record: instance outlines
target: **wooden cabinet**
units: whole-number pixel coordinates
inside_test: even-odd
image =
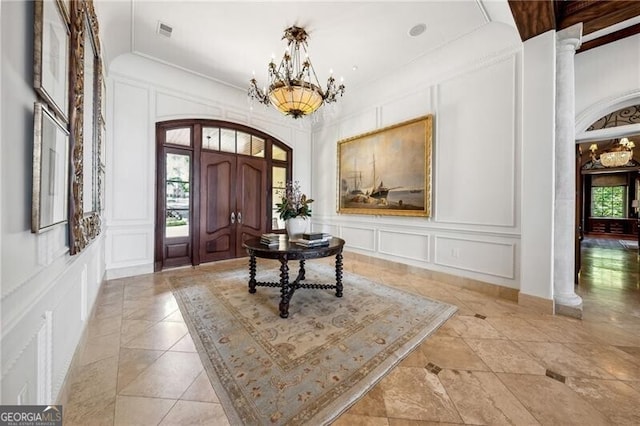
[[[592,234],[617,235],[623,236],[638,235],[638,219],[634,218],[588,218],[587,223],[587,233]]]

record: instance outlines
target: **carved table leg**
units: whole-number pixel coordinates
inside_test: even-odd
[[[281,297],[281,301],[279,306],[280,314],[280,318],[287,318],[289,314],[288,311],[290,298],[289,285],[289,281],[287,259],[280,259],[281,264],[280,271]]]
[[[253,251],[249,251],[250,256],[249,263],[249,267],[250,277],[248,285],[249,287],[249,293],[253,294],[256,293],[256,259],[255,255]]]
[[[342,258],[343,260],[342,252],[339,252],[336,256],[336,297],[342,297],[343,295],[342,272],[343,267]]]
[[[305,278],[305,260],[303,259],[301,260],[300,261],[299,275],[299,280],[304,280]]]

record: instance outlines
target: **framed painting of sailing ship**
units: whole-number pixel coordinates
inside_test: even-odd
[[[338,190],[338,213],[377,215],[417,216],[430,217],[431,188],[432,114],[397,124],[378,130],[339,141],[338,146],[338,174],[337,178]]]

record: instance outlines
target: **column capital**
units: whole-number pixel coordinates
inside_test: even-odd
[[[562,30],[556,33],[556,44],[558,48],[570,48],[576,50],[580,47],[582,42],[583,24],[584,23],[580,22]]]

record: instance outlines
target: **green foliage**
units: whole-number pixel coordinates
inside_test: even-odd
[[[622,186],[617,186],[613,187],[592,187],[592,207],[591,216],[596,217],[624,217],[625,208],[625,191],[626,187]]]
[[[286,189],[284,194],[281,199],[281,202],[276,204],[277,211],[282,220],[299,217],[305,218],[311,216],[311,212],[310,204],[314,202],[314,200],[309,198],[304,194],[302,192],[298,181],[292,183],[290,182],[286,184]]]
[[[178,220],[167,220],[166,225],[167,227],[171,227],[176,226],[186,225],[187,223],[184,219],[180,219]]]

